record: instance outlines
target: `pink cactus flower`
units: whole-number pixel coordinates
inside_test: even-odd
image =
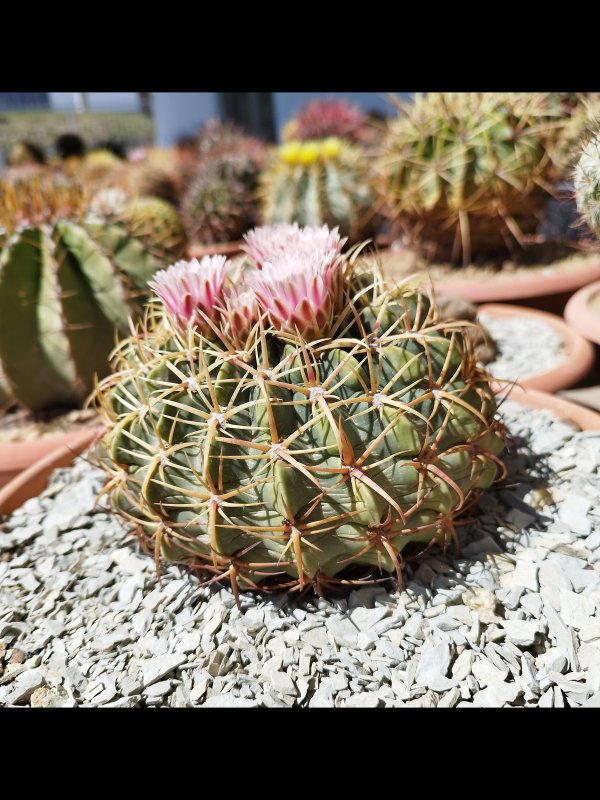
[[[317,251],[307,253],[296,251],[286,253],[264,262],[262,271],[253,273],[249,279],[255,291],[261,311],[266,312],[270,324],[278,330],[293,333],[297,331],[308,340],[322,337],[333,322],[335,314],[339,311],[341,292],[341,259],[336,252],[325,253]]]
[[[247,336],[258,320],[260,311],[256,295],[253,288],[241,283],[227,289],[225,293],[224,304],[221,310],[223,326],[225,333],[230,336],[237,347],[242,347]]]
[[[302,228],[296,223],[281,223],[254,228],[245,235],[246,244],[245,249],[260,269],[265,261],[271,261],[287,252],[300,252],[306,254],[316,251],[324,254],[331,253],[338,256],[347,239],[340,239],[338,228],[329,229],[326,224],[320,227],[307,226]]]
[[[189,326],[197,326],[203,333],[211,330],[204,315],[214,322],[219,318],[218,304],[222,302],[228,263],[225,255],[204,256],[200,262],[195,258],[188,262],[182,260],[164,270],[159,271],[148,284],[160,299],[171,316],[182,330]]]

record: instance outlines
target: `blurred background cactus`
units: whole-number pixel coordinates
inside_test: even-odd
[[[314,100],[303,107],[284,127],[282,134],[284,141],[296,140],[301,141],[307,141],[332,137],[342,138],[354,142],[360,142],[367,122],[367,116],[356,106],[351,104],[344,100]]]
[[[535,234],[545,201],[551,196],[557,169],[549,153],[558,135],[560,116],[546,95],[505,93],[432,93],[416,96],[413,104],[398,103],[399,116],[390,123],[382,152],[376,163],[377,185],[383,210],[395,235],[402,235],[431,259],[467,264],[471,261],[502,261],[510,255],[516,257],[526,244],[527,236]]]
[[[362,149],[339,138],[331,137],[323,140],[291,141],[279,147],[272,156],[261,176],[261,220],[264,225],[282,222],[296,222],[301,225],[338,227],[341,234],[354,241],[371,234],[374,225],[373,198],[365,156]]]
[[[197,139],[198,165],[188,178],[188,187],[181,201],[182,214],[190,240],[201,243],[227,242],[240,239],[244,232],[256,224],[258,215],[258,185],[259,175],[265,163],[268,151],[266,145],[233,126],[211,122],[202,128]]]
[[[582,145],[586,143],[600,126],[600,92],[594,93],[564,93],[559,95],[552,93],[551,98],[560,106],[564,119],[564,123],[561,128],[551,151],[552,157],[558,168],[560,176],[568,181],[572,181],[574,168],[579,157]]]
[[[35,411],[56,406],[79,405],[93,387],[95,375],[105,375],[108,369],[108,356],[115,344],[117,334],[124,335],[129,331],[129,317],[137,314],[148,291],[147,282],[157,270],[181,255],[185,246],[182,227],[175,210],[158,200],[126,204],[121,212],[107,220],[89,213],[87,195],[76,182],[45,179],[14,186],[10,184],[2,186],[0,202],[0,224],[5,234],[0,260],[0,360],[5,378],[10,390],[21,404]]]

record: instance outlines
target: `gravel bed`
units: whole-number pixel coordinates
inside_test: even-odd
[[[202,706],[469,707],[473,706],[600,707],[600,432],[577,432],[545,411],[534,413],[507,400],[501,414],[516,438],[506,459],[509,475],[505,484],[482,497],[476,518],[459,528],[461,554],[432,555],[407,568],[404,589],[395,592],[391,583],[358,589],[335,601],[308,597],[294,603],[282,596],[242,595],[243,614],[237,609],[230,589],[198,586],[198,581],[174,565],[165,567],[161,583],[157,582],[152,559],[139,553],[136,539],[101,503],[92,509],[103,475],[80,458],[70,469],[57,471],[43,496],[32,499],[5,521],[0,538],[0,706]]]
[[[541,320],[518,316],[507,318],[498,318],[480,312],[477,317],[491,335],[497,346],[498,354],[495,360],[484,365],[496,377],[518,381],[556,368],[566,357],[564,350],[564,342],[560,334],[551,326]]]

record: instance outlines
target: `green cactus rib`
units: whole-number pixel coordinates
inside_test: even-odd
[[[219,579],[229,576],[235,588],[255,588],[267,580],[288,588],[312,585],[319,591],[326,583],[343,580],[346,567],[360,565],[400,576],[403,554],[408,544],[445,543],[454,533],[454,518],[497,478],[504,436],[494,417],[497,406],[486,374],[476,366],[465,330],[455,323],[437,323],[434,309],[423,295],[409,292],[367,303],[368,290],[357,300],[357,282],[331,337],[311,342],[257,327],[242,353],[223,337],[208,339],[194,331],[185,336],[173,333],[165,322],[122,343],[114,359],[115,374],[101,384],[96,395],[108,427],[101,454],[113,505],[140,529],[142,538],[157,557],[189,564]]]
[[[94,387],[95,374],[102,377],[109,372],[109,355],[115,345],[116,335],[125,336],[129,330],[129,318],[138,312],[137,298],[147,293],[146,283],[160,267],[165,265],[149,247],[154,240],[147,232],[148,242],[142,236],[140,224],[133,233],[124,223],[109,224],[90,220],[81,224],[66,219],[14,231],[7,239],[0,260],[0,361],[9,389],[18,401],[33,411],[58,406],[80,404]]]
[[[336,157],[319,159],[308,164],[288,163],[278,154],[274,155],[261,177],[260,193],[261,199],[261,218],[263,224],[288,223],[296,222],[300,225],[338,227],[341,235],[349,237],[353,240],[367,233],[371,219],[373,199],[364,163],[359,148],[340,141],[340,152]]]
[[[182,201],[182,213],[190,238],[200,243],[224,242],[240,239],[245,232],[255,224],[258,216],[258,202],[257,193],[259,172],[262,162],[256,155],[243,152],[226,152],[218,157],[206,158],[199,167]]]
[[[131,241],[138,243],[147,254],[158,261],[160,267],[184,257],[187,247],[187,238],[181,218],[174,206],[170,203],[157,197],[139,197],[129,202],[119,217],[119,222],[127,233]],[[127,269],[130,258],[123,259],[123,268]],[[139,256],[133,257],[131,263],[139,262]],[[146,281],[148,277],[144,276],[142,280]]]

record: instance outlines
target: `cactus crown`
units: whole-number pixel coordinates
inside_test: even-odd
[[[76,182],[62,177],[43,175],[20,181],[0,184],[0,226],[6,234],[33,225],[53,222],[64,219],[81,220],[87,211],[88,197],[84,188]]]
[[[230,579],[235,592],[269,581],[293,589],[313,585],[317,591],[344,581],[343,572],[348,566],[399,574],[410,544],[418,548],[453,536],[454,520],[497,476],[503,434],[493,419],[496,406],[487,375],[478,368],[461,324],[438,322],[431,300],[406,286],[392,288],[350,256],[341,254],[341,240],[289,226],[288,249],[282,227],[248,237],[267,255],[261,265],[249,265],[241,284],[231,285],[231,265],[219,257],[172,267],[155,278],[154,288],[161,300],[150,308],[145,322],[115,353],[113,374],[98,387],[97,400],[107,425],[101,456],[114,506],[136,525],[158,565],[161,558],[183,562],[201,570],[212,580]],[[299,240],[314,244],[304,252],[296,247]]]
[[[294,140],[288,142],[280,146],[278,153],[279,158],[288,165],[309,165],[321,161],[325,162],[338,158],[342,152],[343,144],[341,138],[329,137],[322,140],[310,140],[306,141]]]
[[[468,263],[471,258],[505,258],[512,243],[524,245],[526,235],[534,232],[538,222],[537,215],[546,199],[553,168],[547,149],[553,111],[545,96],[495,93],[431,93],[425,96],[417,95],[413,104],[399,103],[400,116],[390,123],[382,154],[377,163],[378,187],[386,213],[396,231],[410,235],[433,258]]]
[[[303,141],[333,137],[346,138],[355,141],[359,141],[361,130],[367,121],[361,109],[343,100],[314,100],[304,106],[290,122],[284,127],[283,138]]]

